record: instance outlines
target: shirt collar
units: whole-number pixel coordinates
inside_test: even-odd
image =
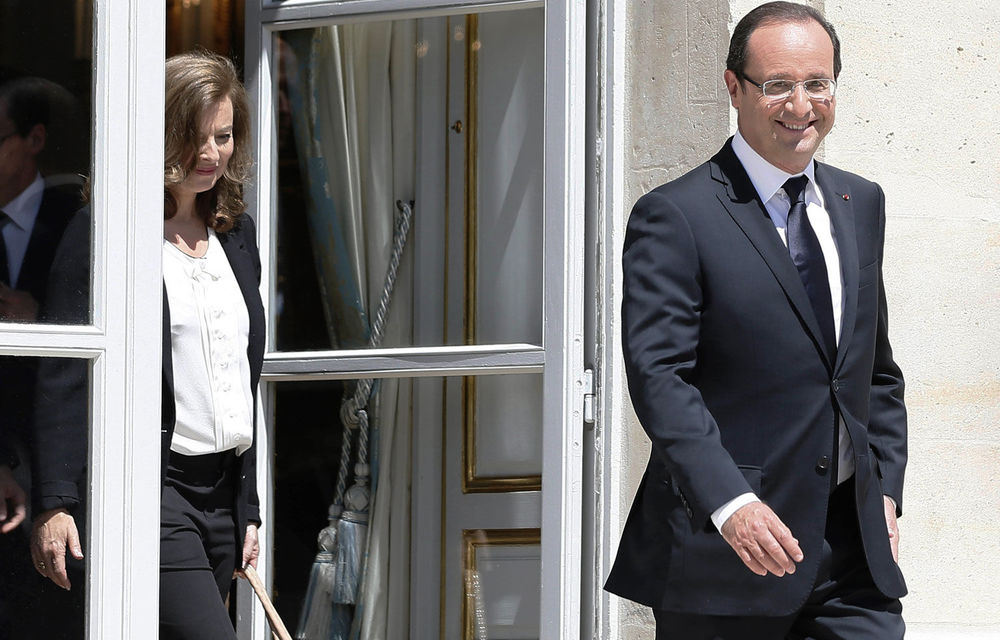
[[[44,193],[44,180],[39,172],[33,182],[16,197],[3,207],[3,211],[11,220],[16,225],[23,230],[31,229],[37,216]]]
[[[779,191],[783,192],[782,187],[789,178],[799,175],[805,175],[809,180],[805,195],[805,202],[823,205],[822,195],[816,185],[815,178],[815,162],[811,159],[804,171],[796,174],[790,174],[774,166],[757,153],[746,141],[738,130],[733,139],[732,146],[735,153],[746,171],[762,202],[766,203]]]

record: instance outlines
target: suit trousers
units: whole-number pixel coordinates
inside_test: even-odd
[[[884,596],[874,585],[863,551],[854,496],[854,477],[838,486],[830,498],[821,560],[812,592],[803,606],[792,615],[780,617],[709,616],[654,610],[657,640],[903,640],[905,630],[900,600]]]
[[[232,450],[226,452],[188,457],[171,451],[161,503],[160,578],[160,638],[164,640],[235,640],[236,636],[226,605],[226,600],[231,588],[237,553],[242,548],[242,540],[237,536],[234,510],[238,472],[237,458]]]

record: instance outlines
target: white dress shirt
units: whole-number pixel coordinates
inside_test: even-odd
[[[235,449],[241,454],[251,446],[253,434],[253,399],[250,387],[250,369],[247,354],[249,315],[240,289],[224,251],[213,230],[209,229],[208,248],[203,257],[192,257],[167,241],[163,240],[163,273],[169,305],[176,422],[170,450],[187,455],[201,455]]]
[[[831,294],[835,337],[839,345],[843,309],[843,281],[838,252],[829,213],[825,208],[824,196],[814,177],[815,163],[811,161],[802,173],[790,174],[772,165],[751,148],[738,131],[733,138],[733,149],[747,173],[783,243],[787,246],[786,225],[791,202],[783,188],[785,181],[797,175],[806,175],[808,181],[804,196],[807,209],[807,216],[820,244],[826,265]],[[838,442],[838,485],[854,474],[853,447],[844,422],[841,417]],[[752,493],[745,493],[726,503],[712,514],[712,521],[720,530],[723,523],[740,507],[760,499]]]
[[[8,266],[10,278],[9,287],[16,289],[19,275],[44,194],[45,184],[41,174],[36,174],[34,181],[15,198],[2,207],[3,212],[10,218],[10,222],[3,225],[2,234],[6,245]]]

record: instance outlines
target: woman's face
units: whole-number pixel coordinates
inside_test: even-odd
[[[218,180],[225,172],[235,147],[233,135],[233,110],[230,98],[225,97],[210,107],[202,114],[199,130],[200,145],[197,150],[193,165],[184,181],[173,189],[178,196],[193,196],[212,189]]]

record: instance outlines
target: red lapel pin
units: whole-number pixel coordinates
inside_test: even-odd
[[[842,195],[842,197],[845,201],[849,201],[850,199],[850,195],[846,193]]]

